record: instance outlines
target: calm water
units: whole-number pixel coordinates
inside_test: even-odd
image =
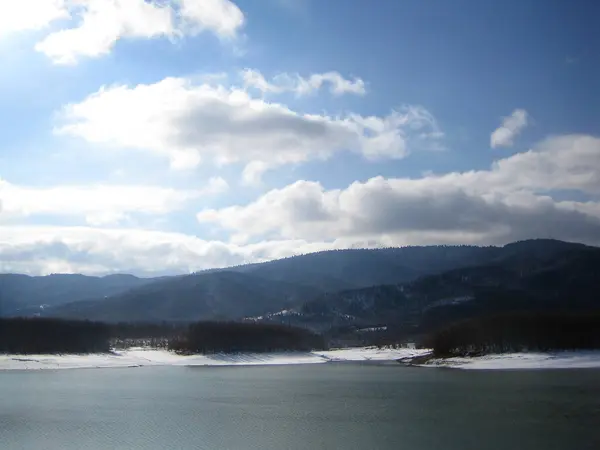
[[[600,371],[476,372],[367,365],[326,364],[306,366],[229,368],[175,368],[96,369],[37,372],[0,372],[0,449],[278,449],[403,449],[407,450],[448,449],[465,450],[506,449],[600,449]]]

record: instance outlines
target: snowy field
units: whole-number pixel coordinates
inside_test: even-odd
[[[373,348],[346,349],[318,352],[295,352],[260,354],[224,354],[183,356],[164,350],[135,348],[116,352],[109,354],[67,355],[0,355],[0,370],[30,370],[53,369],[93,368],[158,366],[216,366],[309,364],[345,361],[391,361],[403,358],[416,356],[423,354],[423,350],[411,350],[407,349],[393,350],[380,350]]]
[[[161,366],[235,366],[313,364],[332,362],[402,361],[409,362],[411,358],[428,354],[429,350],[399,349],[356,348],[325,351],[307,352],[294,352],[263,354],[224,354],[183,356],[164,350],[134,348],[107,354],[73,355],[0,355],[0,370],[29,370],[128,367]],[[442,367],[469,370],[561,369],[572,368],[600,368],[600,351],[580,351],[576,352],[532,353],[516,353],[467,358],[462,357],[441,359],[432,359],[418,367]]]
[[[192,355],[188,356],[179,355],[165,350],[132,349],[121,351],[115,351],[110,354],[66,355],[0,355],[0,370],[29,370],[52,369],[94,368],[159,366],[215,366],[238,365],[301,364],[318,363],[327,362],[322,358],[310,353],[241,354]]]
[[[470,358],[464,357],[432,359],[419,367],[444,367],[468,370],[507,370],[530,369],[563,369],[600,368],[600,351],[571,351],[573,352],[521,353],[497,354]]]
[[[363,348],[354,348],[340,349],[327,351],[313,352],[313,354],[318,355],[328,361],[334,362],[355,361],[353,362],[364,361],[392,361],[424,355],[429,353],[429,350],[423,350],[403,348],[399,349],[381,349],[369,347]]]

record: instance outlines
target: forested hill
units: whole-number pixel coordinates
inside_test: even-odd
[[[352,249],[327,251],[291,257],[258,264],[250,264],[229,268],[224,270],[255,275],[265,279],[291,282],[314,287],[327,292],[335,292],[340,290],[406,282],[428,275],[437,274],[454,269],[501,263],[505,264],[544,261],[566,251],[578,251],[595,247],[549,239],[537,239],[512,243],[502,247],[489,246],[485,247],[463,245],[455,246],[415,246],[395,248],[367,249]]]
[[[253,275],[226,271],[211,272],[171,278],[160,281],[101,300],[71,303],[44,311],[48,316],[109,321],[183,321],[240,319],[248,314],[259,314],[300,303],[304,300],[315,297],[320,291],[313,287],[280,281],[267,280]]]
[[[450,270],[439,274],[426,276],[409,282],[356,289],[324,294],[296,308],[267,315],[253,319],[262,322],[286,323],[305,326],[323,331],[332,327],[348,327],[363,328],[389,326],[417,332],[425,332],[458,320],[479,316],[517,311],[535,311],[566,310],[575,311],[600,309],[600,248],[557,244],[554,251],[548,251],[542,242],[508,246],[504,255],[493,259],[486,264]]]
[[[31,315],[39,313],[41,309],[79,300],[92,299],[99,299],[112,296],[153,281],[149,279],[138,278],[131,275],[111,275],[103,277],[95,277],[76,274],[60,274],[35,277],[17,274],[0,274],[0,316],[23,315]]]
[[[300,305],[324,293],[389,283],[397,283],[414,279],[425,274],[436,273],[451,268],[467,266],[475,261],[489,260],[496,249],[492,247],[455,246],[449,247],[439,246],[329,251],[299,256],[258,264],[245,265],[226,269],[210,270],[186,276],[167,278],[105,299],[83,302],[75,302],[45,310],[45,316],[111,321],[157,321],[228,320],[263,314]]]
[[[111,298],[107,305],[95,306],[88,304],[79,308],[56,309],[56,315],[79,316],[78,311],[85,311],[85,315],[94,315],[96,310],[103,317],[111,317],[111,310],[116,310],[114,317],[122,315],[144,319],[187,317],[190,312],[198,319],[206,319],[225,314],[229,318],[255,313],[252,297],[254,291],[267,298],[265,305],[277,309],[288,305],[290,299],[308,300],[316,294],[410,280],[420,276],[470,264],[474,261],[486,260],[495,249],[466,246],[450,247],[435,246],[398,248],[328,251],[304,255],[257,264],[252,264],[223,269],[208,270],[188,276],[164,277],[160,279],[142,279],[127,275],[116,275],[98,278],[79,275],[53,275],[45,277],[33,277],[12,274],[0,275],[0,315],[30,315],[40,313],[40,307],[48,308],[84,300],[104,301],[106,296]],[[136,287],[142,288],[136,294],[120,295]],[[206,303],[215,305],[214,312],[206,308]],[[233,316],[230,308],[242,306]],[[232,280],[231,286],[226,286],[228,278]]]
[[[94,291],[80,292],[78,298],[67,292],[60,301],[42,311],[42,316],[77,318],[111,321],[161,321],[226,320],[256,317],[266,321],[292,320],[289,315],[303,316],[311,327],[319,322],[319,326],[330,326],[341,320],[369,324],[383,321],[407,322],[436,302],[442,305],[452,299],[472,296],[486,281],[504,289],[514,285],[522,286],[522,276],[556,269],[560,280],[566,274],[593,273],[595,260],[585,260],[579,255],[596,254],[597,248],[551,240],[522,241],[502,247],[442,246],[329,251],[262,263],[202,272],[191,275],[139,281],[141,286],[122,286],[120,292],[93,296]],[[0,299],[5,305],[17,299],[0,285]],[[40,299],[33,295],[27,299],[34,305]],[[526,285],[525,291],[533,288]],[[93,299],[84,302],[78,299]],[[595,283],[593,276],[589,283]]]
[[[467,266],[489,260],[497,249],[493,247],[459,246],[425,246],[421,247],[387,248],[375,249],[352,249],[329,251],[297,256],[258,264],[251,264],[232,268],[229,270],[255,275],[265,279],[292,282],[313,286],[325,291],[338,291],[342,289],[356,288],[407,281],[428,274],[438,273],[454,268]]]

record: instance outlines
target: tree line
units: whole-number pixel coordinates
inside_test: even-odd
[[[184,334],[187,329],[187,325],[176,322],[165,322],[122,322],[110,324],[111,347],[121,349],[139,346],[157,348],[169,348],[170,341],[178,338]]]
[[[432,348],[436,356],[466,356],[493,353],[501,353],[525,351],[541,351],[587,349],[600,349],[600,311],[582,313],[564,312],[535,312],[509,313],[470,319],[459,322],[437,331],[425,338],[423,345]]]
[[[70,353],[77,354],[109,352],[113,348],[124,348],[138,345],[164,348],[189,353],[299,351],[325,348],[323,337],[304,329],[280,325],[230,322],[201,322],[188,325],[173,323],[130,323],[108,324],[97,322],[42,318],[2,318],[0,322],[0,353],[25,354],[49,354]]]
[[[0,353],[28,354],[39,353],[43,354],[108,352],[110,348],[110,330],[108,325],[95,322],[52,319],[24,318],[11,318],[9,319],[0,319]]]
[[[315,349],[322,349],[326,346],[323,337],[305,329],[283,325],[231,322],[199,322],[189,326],[185,333],[178,338],[171,341],[170,348],[177,351],[191,353],[216,353],[291,351],[307,351]]]

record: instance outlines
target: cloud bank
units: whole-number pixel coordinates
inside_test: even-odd
[[[301,241],[273,241],[244,246],[239,246],[219,241],[210,241],[186,234],[138,229],[118,229],[86,227],[34,226],[1,226],[0,231],[0,272],[25,273],[35,275],[44,275],[54,273],[83,273],[97,275],[113,273],[130,273],[145,276],[182,274],[215,267],[223,267],[250,262],[257,262],[336,247],[343,248],[346,243],[313,244]]]
[[[67,217],[74,218],[83,217],[88,224],[97,226],[104,225],[116,225],[125,221],[132,214],[140,214],[161,216],[181,209],[192,201],[208,195],[215,195],[225,192],[228,188],[227,182],[221,178],[216,177],[209,180],[203,188],[192,190],[179,190],[155,186],[112,185],[34,187],[15,185],[0,179],[0,224],[30,217],[42,216]]]
[[[301,180],[281,189],[274,189],[247,205],[205,210],[196,215],[200,222],[214,224],[234,232],[233,241],[239,243],[265,239],[301,239],[311,241],[327,241],[342,236],[360,241],[376,241],[389,245],[402,245],[427,242],[444,243],[504,243],[514,240],[537,237],[551,237],[600,244],[600,204],[596,201],[557,201],[552,196],[552,191],[573,190],[597,196],[600,192],[600,139],[584,136],[566,136],[547,140],[530,151],[499,160],[488,170],[425,176],[421,178],[391,178],[376,177],[364,182],[356,182],[344,189],[325,190],[319,182]]]
[[[413,178],[391,178],[375,177],[363,182],[355,182],[343,189],[325,189],[319,182],[301,180],[279,189],[273,189],[248,204],[200,211],[196,217],[202,223],[230,233],[229,240],[207,240],[187,234],[136,228],[56,226],[6,225],[0,227],[0,271],[42,274],[57,272],[80,272],[96,274],[124,272],[146,275],[184,273],[212,267],[221,267],[335,248],[442,244],[502,244],[521,239],[547,237],[600,245],[600,137],[571,135],[547,139],[528,151],[499,160],[487,170],[459,172]],[[139,197],[125,190],[120,194],[123,198],[103,205],[109,210],[129,211],[135,207],[153,211],[172,208],[183,203],[193,208],[194,200],[186,201],[184,193],[148,192]],[[79,206],[81,214],[101,214],[102,204],[96,208],[85,206],[83,201],[36,206],[43,212]],[[54,197],[41,192],[28,193],[40,205]],[[555,192],[572,192],[578,200],[557,200]]]

